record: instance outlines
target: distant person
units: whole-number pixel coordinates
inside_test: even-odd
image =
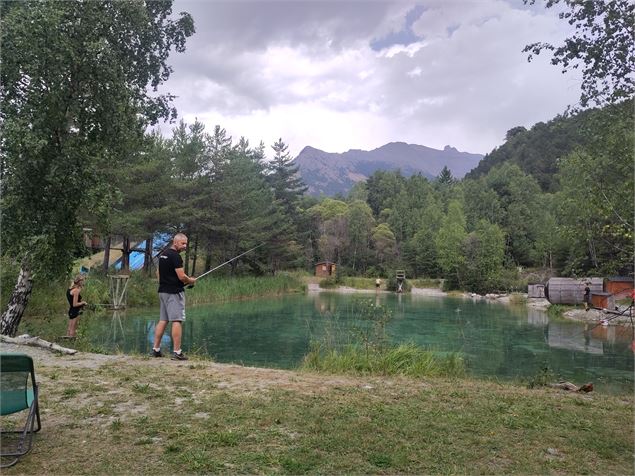
[[[590,282],[587,282],[585,287],[584,290],[583,302],[584,302],[585,311],[588,311],[590,307],[591,295]]]
[[[169,321],[171,325],[171,333],[173,349],[172,360],[189,360],[181,350],[182,323],[185,319],[185,294],[184,289],[185,285],[194,284],[197,279],[184,274],[183,261],[179,253],[187,248],[188,240],[186,235],[179,233],[174,236],[171,246],[165,251],[159,255],[158,275],[159,279],[160,319],[156,326],[152,353],[153,357],[163,357],[160,346],[162,336]]]
[[[78,275],[73,281],[72,286],[66,290],[66,295],[69,305],[68,315],[69,320],[66,337],[71,338],[75,338],[80,315],[87,304],[86,302],[82,300],[81,292],[84,284],[85,278],[83,275]]]
[[[381,280],[380,278],[376,278],[375,283],[376,290],[379,290],[381,285]]]

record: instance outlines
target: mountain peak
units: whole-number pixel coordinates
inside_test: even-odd
[[[308,146],[303,149],[294,161],[299,167],[299,172],[304,182],[309,188],[309,193],[315,195],[323,194],[332,195],[339,193],[346,194],[355,183],[365,180],[379,170],[388,171],[400,170],[403,176],[419,174],[431,179],[439,175],[442,169],[447,166],[454,177],[461,178],[479,163],[483,156],[459,151],[448,145],[442,150],[403,142],[391,142],[370,151],[351,149],[343,153],[330,153]]]
[[[299,155],[300,155],[311,152],[324,152],[319,149],[317,149],[311,146],[307,145],[302,150]]]

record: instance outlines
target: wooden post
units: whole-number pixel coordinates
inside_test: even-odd
[[[104,255],[103,268],[104,272],[107,272],[109,267],[111,241],[111,237],[109,234],[108,236],[105,243],[104,251]]]
[[[143,268],[146,274],[150,276],[152,269],[152,257],[153,241],[153,237],[151,236],[146,239],[146,242],[144,256],[144,261]]]
[[[125,308],[127,303],[127,287],[129,279],[129,275],[123,274],[118,275],[109,275],[110,281],[110,291],[112,302],[112,309],[117,310]]]
[[[130,239],[128,235],[124,235],[123,239],[122,252],[122,259],[121,264],[122,262],[121,270],[127,272],[129,271],[130,246]]]

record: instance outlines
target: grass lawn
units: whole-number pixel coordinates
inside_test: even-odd
[[[37,435],[33,452],[2,474],[101,474],[268,473],[479,474],[633,474],[633,396],[584,395],[543,388],[530,390],[523,387],[468,379],[385,377],[357,377],[241,367],[217,364],[202,359],[184,362],[138,357],[83,354],[72,357],[58,357],[41,350],[17,349],[34,355],[41,392],[42,431]]]

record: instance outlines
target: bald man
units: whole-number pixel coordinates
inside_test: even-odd
[[[179,233],[173,237],[171,246],[159,255],[159,264],[158,269],[159,279],[160,319],[156,326],[152,357],[163,357],[160,346],[162,336],[169,321],[171,325],[171,332],[173,348],[172,360],[188,360],[181,348],[182,324],[185,319],[185,294],[184,289],[185,285],[194,284],[197,279],[184,274],[183,261],[179,253],[187,248],[188,240],[186,235]]]

